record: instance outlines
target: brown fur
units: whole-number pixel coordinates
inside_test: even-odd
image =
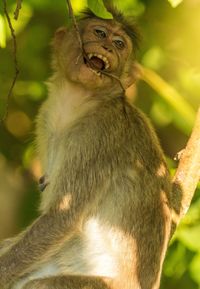
[[[42,107],[38,116],[37,137],[38,149],[44,172],[48,177],[49,183],[42,194],[41,207],[41,216],[24,232],[16,239],[7,243],[8,247],[2,249],[0,259],[0,288],[25,289],[113,289],[117,288],[132,289],[158,289],[162,265],[169,237],[171,224],[170,213],[170,181],[163,155],[156,136],[145,116],[136,108],[127,102],[118,82],[111,77],[103,75],[100,77],[85,64],[72,27],[71,30],[61,29],[57,32],[53,42],[54,56],[53,65],[55,72],[49,83],[49,97]],[[80,20],[79,24],[85,52],[101,54],[107,58],[111,65],[106,71],[119,77],[125,88],[134,82],[133,59],[134,49],[132,41],[123,29],[123,25],[115,20],[105,20],[94,18]],[[95,25],[106,28],[107,34],[106,39],[100,39],[93,33]],[[113,40],[116,35],[123,37],[126,47],[121,51],[116,48]]]

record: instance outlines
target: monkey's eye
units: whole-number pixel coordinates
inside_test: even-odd
[[[114,43],[117,48],[122,49],[125,47],[125,43],[123,39],[121,37],[117,37],[117,35],[113,40]]]
[[[103,39],[101,38],[106,38],[107,34],[106,30],[102,28],[96,28],[95,27],[94,32],[97,37]]]

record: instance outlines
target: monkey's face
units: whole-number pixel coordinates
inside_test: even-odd
[[[93,18],[95,19],[80,20],[79,25],[80,32],[83,45],[84,55],[82,53],[79,42],[77,38],[77,35],[74,29],[67,31],[62,29],[58,31],[54,41],[54,45],[57,56],[57,64],[67,78],[74,82],[78,82],[87,88],[93,90],[101,88],[101,89],[116,88],[121,89],[120,85],[116,78],[117,77],[125,88],[130,85],[133,80],[131,68],[133,67],[133,48],[131,40],[127,34],[122,30],[121,25],[112,20],[102,20]]]

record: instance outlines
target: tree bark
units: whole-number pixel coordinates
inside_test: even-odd
[[[174,177],[172,183],[172,201],[173,211],[172,216],[175,227],[179,224],[180,220],[184,217],[187,212],[196,189],[198,182],[200,179],[200,107],[198,110],[196,121],[190,138],[187,144],[186,148],[181,155],[180,161]]]

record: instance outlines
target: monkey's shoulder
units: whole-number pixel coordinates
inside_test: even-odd
[[[90,139],[91,143],[96,142],[107,145],[114,149],[125,150],[130,153],[139,154],[144,158],[164,159],[162,150],[155,132],[148,118],[137,108],[133,105],[127,102],[124,97],[118,97],[112,99],[99,101],[95,109],[93,109],[84,116],[77,122],[76,129],[73,128],[73,132],[81,137],[83,136],[89,140]]]
[[[111,99],[98,104],[96,110],[87,115],[89,123],[93,118],[94,124],[98,124],[99,129],[103,124],[104,129],[108,129],[110,132],[115,134],[119,133],[123,139],[124,136],[127,141],[131,141],[132,138],[133,144],[145,144],[149,146],[151,144],[156,147],[160,150],[160,145],[156,134],[151,122],[145,114],[138,108],[132,104],[129,103],[123,96]]]
[[[128,102],[124,97],[120,97],[107,103],[102,109],[106,118],[110,118],[109,135],[113,135],[115,136],[121,150],[125,150],[127,154],[135,157],[138,159],[151,169],[155,168],[156,170],[160,163],[161,164],[166,168],[164,153],[163,152],[159,141],[151,122],[145,114],[139,109],[133,105]],[[101,116],[101,108],[99,108],[99,112]]]

